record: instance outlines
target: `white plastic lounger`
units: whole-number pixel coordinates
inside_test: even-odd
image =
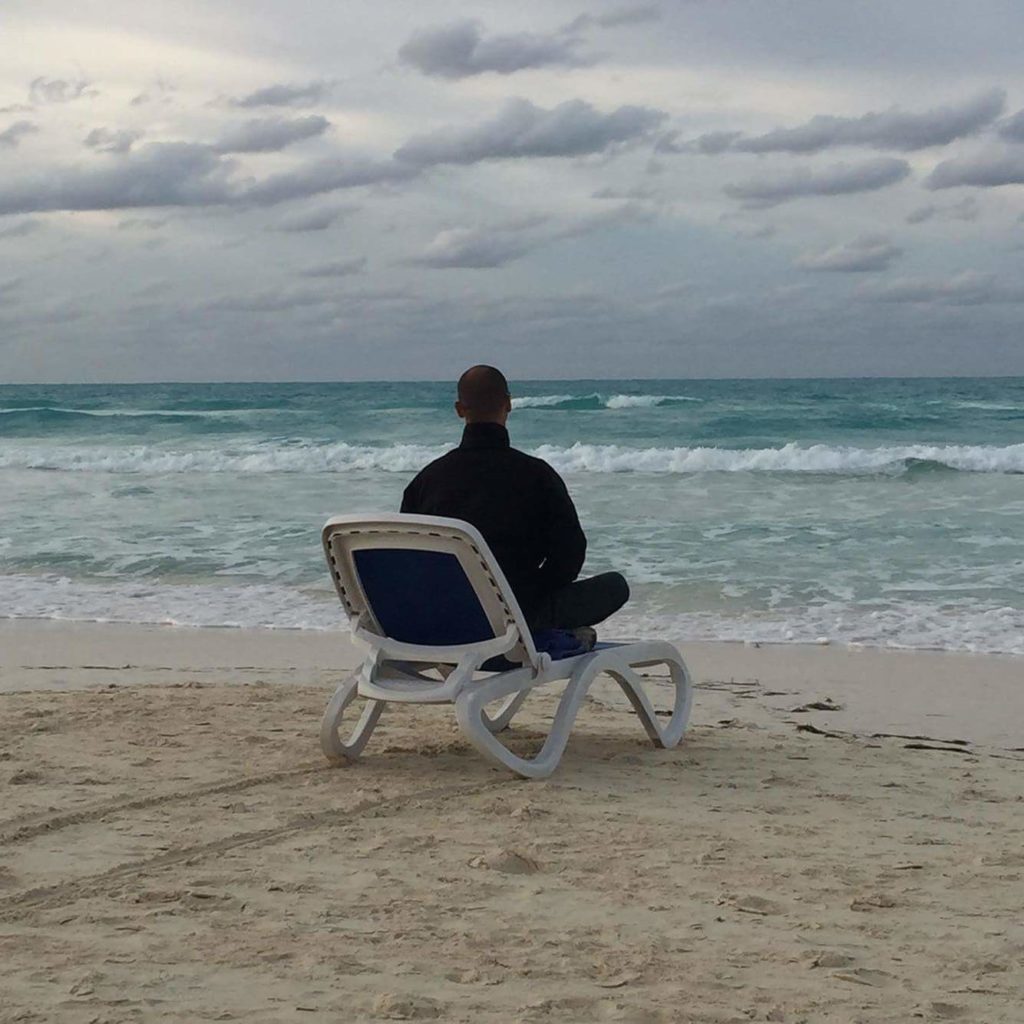
[[[664,641],[600,644],[591,652],[559,660],[538,652],[512,591],[481,535],[469,523],[447,518],[393,514],[372,517],[342,516],[330,519],[322,530],[323,545],[335,586],[350,621],[355,642],[368,652],[364,663],[336,690],[322,718],[321,743],[328,760],[339,762],[358,758],[387,703],[454,703],[458,723],[469,741],[487,758],[521,776],[535,778],[551,775],[560,760],[580,704],[594,679],[605,672],[620,684],[655,747],[671,748],[679,742],[688,724],[692,694],[691,679],[678,649]],[[567,679],[549,735],[535,758],[518,757],[497,739],[534,687]],[[662,725],[644,691],[638,669],[665,664],[674,684],[674,709]],[[367,699],[361,716],[346,740],[338,733],[344,713],[357,696]],[[493,717],[485,709],[495,701],[502,701]],[[436,669],[440,680],[424,674]]]

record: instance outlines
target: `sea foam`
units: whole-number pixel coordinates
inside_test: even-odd
[[[561,472],[601,474],[624,473],[682,474],[705,473],[776,473],[844,475],[899,474],[933,470],[1013,474],[1024,473],[1024,444],[1001,446],[935,445],[882,446],[874,448],[788,444],[775,448],[732,449],[717,447],[634,447],[577,443],[567,447],[544,445],[532,450]],[[6,446],[0,450],[0,468],[11,469],[148,474],[187,473],[342,473],[356,471],[412,473],[444,452],[445,448],[410,444],[375,446],[295,441],[287,443],[264,442],[220,448],[170,449],[158,446]]]

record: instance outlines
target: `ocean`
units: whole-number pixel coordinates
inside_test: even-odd
[[[591,542],[585,573],[619,568],[631,582],[634,599],[605,632],[684,639],[833,643],[1024,654],[1024,379],[874,379],[870,380],[514,382],[513,444],[546,459],[565,477]],[[0,385],[0,617],[324,630],[338,627],[341,616],[318,547],[318,528],[331,514],[396,510],[406,483],[420,466],[459,441],[450,383],[133,384],[129,385]]]

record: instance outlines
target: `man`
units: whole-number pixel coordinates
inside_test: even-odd
[[[533,631],[548,629],[578,630],[603,621],[628,601],[629,587],[621,574],[612,572],[576,581],[586,552],[586,541],[574,506],[562,479],[546,462],[511,448],[506,423],[512,406],[507,382],[502,373],[493,367],[480,365],[469,368],[459,380],[455,412],[466,422],[460,446],[426,466],[405,489],[401,512],[450,517],[468,521],[482,533],[506,576]]]

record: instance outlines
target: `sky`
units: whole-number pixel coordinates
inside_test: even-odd
[[[450,379],[471,363],[490,362],[521,378],[1024,375],[1024,5],[1015,0],[907,0],[883,5],[827,0],[518,1],[388,0],[74,0],[6,0],[0,18],[0,382]]]

